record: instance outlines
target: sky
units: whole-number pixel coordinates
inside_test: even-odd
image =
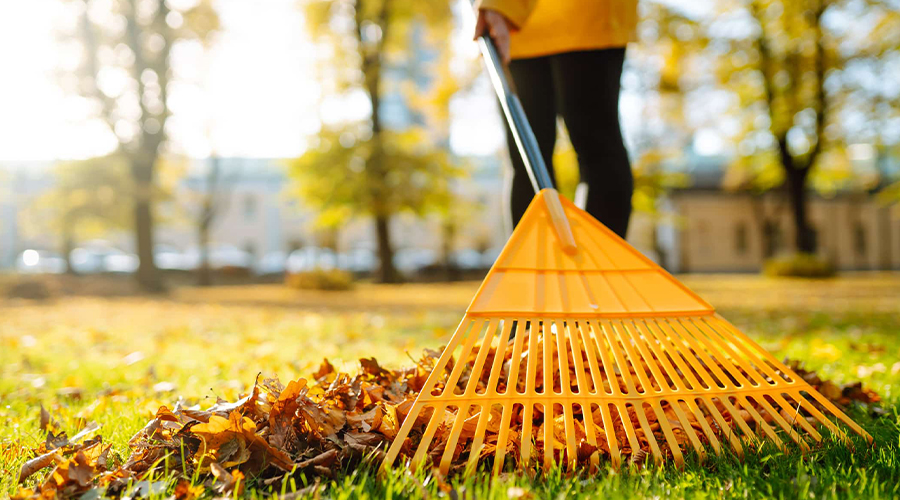
[[[169,95],[173,114],[168,123],[171,150],[199,159],[213,153],[223,156],[267,157],[293,157],[304,153],[308,138],[319,130],[320,115],[351,117],[359,113],[360,101],[331,102],[320,108],[320,91],[314,66],[314,49],[304,29],[304,20],[296,0],[267,0],[252,2],[241,0],[217,0],[216,4],[222,28],[207,47],[199,43],[182,44],[171,54],[176,78]],[[102,122],[90,119],[90,102],[64,92],[58,84],[60,70],[72,65],[73,55],[60,43],[58,33],[73,17],[61,0],[0,1],[0,48],[0,65],[5,76],[0,79],[0,161],[42,161],[85,158],[105,154],[115,148],[115,138]],[[461,154],[491,154],[503,145],[504,136],[488,87],[456,104],[451,144]],[[477,57],[476,45],[458,36],[455,42],[470,57]]]

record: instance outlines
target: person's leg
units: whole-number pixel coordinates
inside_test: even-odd
[[[618,108],[621,76],[625,52],[625,48],[614,48],[552,55],[553,76],[558,98],[557,105],[564,120],[579,162],[581,181],[587,185],[586,211],[624,238],[627,231],[631,210],[631,201],[633,190],[633,179],[629,160],[620,129]]]
[[[534,133],[552,178],[552,156],[556,138],[556,111],[550,61],[549,57],[513,60],[509,67],[518,95]],[[511,181],[506,185],[509,191],[510,209],[512,228],[516,226],[535,195],[534,189],[531,183],[524,163],[518,150],[510,128],[507,123],[507,141],[513,169]]]

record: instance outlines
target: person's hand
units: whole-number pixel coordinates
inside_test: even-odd
[[[510,23],[504,15],[496,11],[488,9],[479,9],[474,38],[476,40],[481,36],[487,34],[491,37],[504,64],[510,63]]]

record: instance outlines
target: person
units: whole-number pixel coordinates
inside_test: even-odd
[[[618,109],[621,76],[627,43],[634,38],[637,21],[637,0],[480,0],[475,38],[487,33],[493,38],[501,57],[508,65],[521,102],[552,177],[552,156],[556,140],[557,116],[562,116],[577,157],[581,181],[588,187],[583,209],[625,238],[630,217],[633,180],[629,159],[620,129]],[[513,227],[517,224],[534,195],[524,164],[515,145],[511,131],[507,128],[508,145],[513,166],[511,183],[507,183]]]

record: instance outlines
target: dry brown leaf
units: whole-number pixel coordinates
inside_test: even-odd
[[[260,475],[266,485],[282,484],[292,470],[303,470],[308,478],[331,477],[334,470],[349,466],[393,440],[412,409],[419,391],[440,352],[427,352],[415,366],[397,370],[384,369],[375,359],[360,359],[360,374],[353,376],[339,372],[326,359],[310,379],[298,379],[283,386],[275,379],[256,380],[249,394],[235,402],[219,401],[208,410],[161,406],[152,420],[128,442],[133,453],[117,470],[106,471],[109,447],[96,438],[80,444],[56,429],[47,410],[41,410],[41,426],[48,430],[47,440],[38,451],[42,454],[26,463],[19,476],[23,479],[56,463],[57,467],[46,477],[42,491],[21,490],[17,497],[26,498],[46,492],[71,497],[93,483],[101,485],[125,484],[161,467],[163,457],[178,449],[192,455],[184,470],[174,471],[188,477],[215,478],[219,493],[241,491],[243,474]],[[672,446],[691,447],[690,434],[707,444],[706,426],[720,435],[735,432],[737,418],[754,433],[760,430],[752,412],[758,413],[764,422],[774,417],[752,397],[745,402],[731,401],[735,408],[734,416],[717,397],[699,405],[700,416],[683,402],[663,402],[660,414],[648,404],[583,408],[579,404],[572,408],[576,460],[586,464],[592,457],[609,458],[610,442],[616,445],[625,462],[641,466],[647,461],[651,439],[656,441],[665,457],[672,457],[664,428],[676,436]],[[464,405],[466,415],[458,415],[456,406],[443,409],[427,456],[439,461],[455,424],[461,419],[460,438],[452,452],[451,470],[461,470],[472,453],[480,460],[490,460],[497,449],[499,432],[507,431],[506,452],[510,461],[518,461],[523,440],[532,444],[532,457],[542,457],[544,445],[552,447],[554,460],[570,460],[565,421],[558,405],[547,409],[538,404],[526,418],[523,405],[509,406],[508,422],[503,426],[504,405],[495,403],[488,408]],[[575,353],[567,352],[569,379],[575,387],[579,378],[604,391],[614,386],[626,389],[625,375],[636,381],[639,373],[649,388],[673,387],[668,377],[657,381],[646,362],[626,365],[624,375],[618,366],[601,366],[599,377],[580,377],[575,371]],[[836,404],[879,401],[878,395],[858,384],[838,386],[790,361],[799,376],[819,386],[823,395]],[[449,370],[435,391],[464,391],[470,383],[480,391],[486,390],[497,349],[489,346],[481,373],[472,372],[479,345],[465,359],[457,385],[446,387]],[[503,375],[519,362],[519,379],[509,387],[525,388],[527,373],[523,361],[542,353],[545,331],[539,327],[524,334],[522,357],[513,361],[511,344],[504,350]],[[409,437],[401,445],[401,455],[412,455],[435,409],[429,406],[418,413]],[[807,411],[789,397],[790,412],[776,405],[783,418],[792,424],[802,418],[817,426]],[[551,366],[553,376],[545,382],[542,362],[537,365],[535,387],[552,384],[555,391],[562,385],[558,364]],[[481,450],[472,450],[483,411],[488,411]],[[178,483],[175,499],[191,500],[197,494]],[[537,335],[537,352],[527,352],[529,334]],[[608,346],[593,345],[595,349],[607,349],[605,358],[595,351],[596,360],[613,359]],[[531,435],[522,435],[525,418],[531,419]],[[706,387],[692,363],[689,375]],[[587,352],[581,351],[581,367],[589,368]],[[546,426],[551,426],[552,443],[544,443]],[[709,411],[719,412],[724,420],[724,429]],[[740,432],[740,439],[755,441],[757,436]],[[505,376],[492,390],[505,390]],[[547,343],[553,350],[559,346],[554,338]],[[78,437],[87,437],[87,426]]]
[[[56,463],[61,463],[65,461],[58,451],[54,450],[34,458],[26,462],[21,468],[18,482],[21,483],[25,481],[30,476],[42,469]]]

